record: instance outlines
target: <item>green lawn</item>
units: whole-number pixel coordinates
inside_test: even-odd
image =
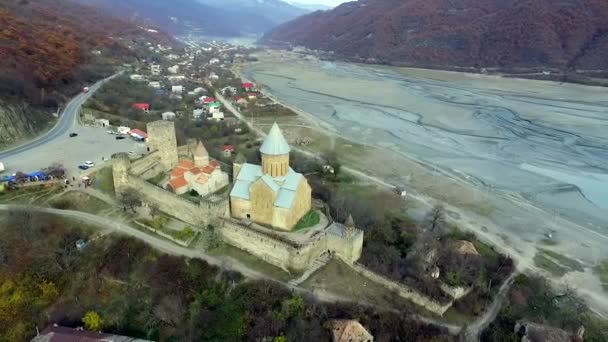
[[[109,195],[114,195],[114,188],[112,172],[112,168],[108,166],[100,169],[100,170],[92,174],[93,185],[92,183],[93,188],[97,189]]]
[[[294,230],[295,231],[312,227],[319,223],[320,221],[320,216],[318,212],[313,209],[313,210],[309,211],[306,215],[302,217],[295,227]]]
[[[81,211],[96,214],[113,207],[110,205],[103,201],[87,194],[76,191],[70,191],[52,200],[49,204],[53,207],[60,209],[67,209]]]

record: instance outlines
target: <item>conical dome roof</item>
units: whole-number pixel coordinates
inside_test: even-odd
[[[194,155],[200,157],[207,157],[208,155],[208,153],[202,142],[202,141],[199,140],[197,145],[194,151]]]
[[[275,122],[260,148],[260,152],[267,155],[284,155],[290,153],[290,148],[285,139],[279,127],[276,122]]]

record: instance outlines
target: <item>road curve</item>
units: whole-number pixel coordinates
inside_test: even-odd
[[[61,114],[56,124],[48,131],[28,142],[18,146],[0,152],[0,160],[26,152],[37,147],[48,143],[66,134],[76,125],[80,107],[92,96],[92,94],[100,88],[102,84],[121,74],[123,72],[119,72],[109,77],[99,81],[90,87],[90,91],[87,93],[81,93],[68,102]]]

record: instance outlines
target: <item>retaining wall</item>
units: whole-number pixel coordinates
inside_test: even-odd
[[[358,264],[353,264],[352,266],[355,271],[366,278],[379,284],[389,289],[398,293],[402,297],[430,311],[439,315],[443,315],[453,304],[453,300],[448,302],[449,303],[442,304],[425,295],[424,295],[413,289],[403,284],[393,281],[370,270]]]

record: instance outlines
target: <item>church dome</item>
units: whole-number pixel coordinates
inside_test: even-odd
[[[260,153],[267,155],[282,155],[289,154],[290,148],[285,139],[279,127],[276,122],[275,122],[260,148]]]

